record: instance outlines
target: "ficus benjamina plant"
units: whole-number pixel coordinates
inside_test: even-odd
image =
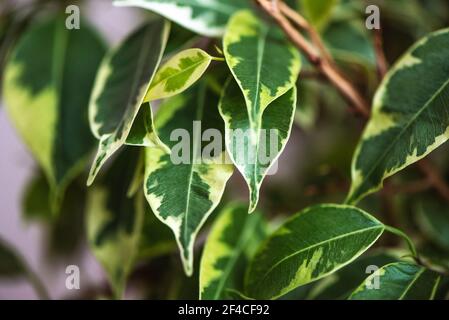
[[[448,148],[443,146],[449,137],[449,9],[445,0],[415,1],[372,1],[380,7],[379,28],[368,28],[364,0],[113,0],[109,5],[124,10],[132,6],[145,20],[118,43],[109,47],[94,26],[82,15],[86,1],[82,2],[80,28],[68,29],[65,1],[37,1],[26,7],[6,3],[0,14],[2,98],[8,117],[40,168],[23,193],[23,218],[47,225],[52,250],[68,256],[85,236],[89,248],[104,269],[110,290],[98,292],[96,297],[120,298],[139,281],[143,298],[258,299],[446,299],[449,289],[449,211]],[[49,296],[38,277],[6,241],[0,242],[0,278],[26,276],[44,299]]]

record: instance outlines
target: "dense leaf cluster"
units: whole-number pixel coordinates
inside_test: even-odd
[[[334,110],[345,104],[332,87],[315,77],[315,68],[290,40],[281,26],[256,6],[256,1],[230,0],[115,0],[114,5],[145,8],[155,15],[130,34],[116,47],[108,49],[86,20],[80,30],[71,31],[64,28],[64,14],[52,11],[34,21],[10,48],[3,76],[3,96],[10,119],[40,166],[40,173],[26,192],[25,209],[30,218],[53,221],[68,220],[59,212],[77,212],[81,203],[85,212],[86,234],[90,248],[107,273],[115,297],[122,298],[129,277],[137,267],[148,262],[167,263],[164,258],[178,249],[185,273],[196,283],[176,281],[185,289],[199,286],[199,299],[247,298],[252,299],[423,299],[444,298],[448,284],[449,216],[446,204],[433,191],[415,201],[418,229],[431,238],[432,247],[420,246],[418,251],[411,239],[395,227],[401,227],[388,196],[379,200],[368,196],[382,189],[384,180],[423,159],[449,139],[449,29],[443,29],[445,18],[438,15],[440,0],[428,6],[416,1],[398,1],[381,9],[396,22],[406,25],[409,21],[394,20],[402,2],[404,12],[413,16],[414,10],[438,17],[431,27],[426,19],[407,35],[400,53],[388,58],[396,61],[380,84],[376,84],[376,54],[369,31],[364,28],[363,8],[357,0],[285,1],[292,9],[302,13],[321,37],[334,62],[354,78],[361,78],[367,96],[374,96],[370,116],[355,150],[346,150],[353,140],[334,134],[331,128],[352,121]],[[343,154],[344,175],[351,173],[351,185],[345,201],[341,191],[336,198],[323,197],[294,204],[304,199],[295,188],[279,189],[281,195],[262,206],[269,214],[257,211],[263,183],[283,152],[296,126],[308,134],[319,136],[320,117],[324,118],[327,137]],[[0,276],[34,275],[6,245],[0,244]],[[223,195],[235,168],[247,183],[249,204],[231,203]],[[274,132],[275,150],[265,161],[248,161],[242,154],[257,154],[268,146],[267,132]],[[177,130],[188,133],[187,161],[175,163],[172,158],[181,150],[173,134]],[[206,162],[202,157],[210,139],[201,140],[211,128],[218,134],[219,145]],[[405,239],[406,249],[368,250],[380,242],[397,241],[391,234]],[[184,296],[179,288],[164,293],[150,287],[148,296],[173,298]],[[80,185],[78,179],[84,172],[96,145],[97,149],[87,180],[88,188]],[[310,151],[303,157],[311,168],[315,165],[313,157],[319,151]],[[328,146],[326,163],[340,162],[339,156],[333,157]],[[214,211],[220,212],[209,228],[203,228]],[[310,140],[306,149],[319,150],[317,140]],[[195,265],[195,256],[205,241],[200,263]],[[315,183],[319,175],[316,169],[307,170]],[[247,133],[242,142],[233,133],[240,130]],[[372,265],[380,267],[372,276],[365,270]],[[179,269],[168,268],[172,275],[183,277]],[[381,193],[394,193],[385,186]],[[347,163],[353,153],[351,170]]]

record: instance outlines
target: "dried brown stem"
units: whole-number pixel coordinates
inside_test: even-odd
[[[281,1],[279,4],[280,11],[283,14],[300,28],[308,33],[312,42],[318,49],[323,58],[330,63],[334,63],[333,57],[331,56],[323,42],[319,34],[313,26],[309,24],[305,18],[298,12],[294,10],[287,5]]]
[[[382,80],[385,76],[387,72],[389,67],[388,64],[384,51],[383,42],[382,29],[374,29],[374,46],[376,58],[377,69],[379,77]]]

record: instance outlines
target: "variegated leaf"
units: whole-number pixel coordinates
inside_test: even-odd
[[[218,99],[211,91],[207,89],[206,84],[202,81],[184,93],[169,99],[165,101],[156,117],[156,126],[163,142],[172,148],[171,155],[161,149],[155,148],[147,148],[145,180],[145,191],[147,199],[153,211],[159,219],[170,227],[173,231],[179,247],[185,271],[188,275],[192,275],[193,257],[193,246],[196,235],[210,214],[220,201],[227,181],[233,172],[232,165],[224,164],[225,154],[223,150],[222,134],[218,137],[220,144],[209,159],[205,158],[201,159],[201,155],[204,151],[200,140],[205,130],[210,129],[218,129],[222,132],[223,123],[220,118],[217,107]],[[174,130],[182,131],[187,136],[179,141],[171,141],[171,134],[175,134],[174,139],[180,139]],[[201,127],[193,129],[194,121],[201,121]]]
[[[369,274],[373,272],[373,267],[383,266],[387,264],[399,261],[399,258],[404,252],[381,252],[378,249],[376,253],[364,255],[342,269],[319,281],[307,298],[315,300],[329,300],[336,299],[340,300],[347,299],[352,293]]]
[[[304,210],[291,218],[278,229],[259,249],[249,268],[246,280],[246,292],[249,297],[260,299],[273,299],[281,296],[296,288],[324,277],[336,271],[353,261],[364,252],[378,239],[385,229],[383,224],[365,212],[354,207],[338,205],[318,205]]]
[[[415,264],[403,262],[397,262],[385,266],[380,269],[367,278],[352,294],[349,298],[351,300],[433,300],[437,290],[441,277],[437,273]],[[371,288],[375,283],[374,277],[378,278],[378,288]],[[372,286],[367,286],[368,283]]]
[[[89,114],[91,129],[94,134],[99,140],[99,148],[91,169],[88,181],[88,185],[92,184],[97,174],[106,161],[129,139],[130,144],[148,145],[155,146],[162,145],[152,127],[152,112],[149,104],[142,104],[156,70],[159,65],[167,41],[170,24],[161,18],[147,23],[133,33],[117,48],[111,51],[103,61],[97,76],[89,108]],[[132,129],[134,124],[141,129],[135,129],[141,134],[136,136]],[[142,127],[146,132],[142,137]]]
[[[145,8],[154,12],[194,32],[207,36],[221,36],[224,32],[226,24],[233,13],[241,9],[251,7],[251,1],[243,0],[152,0],[116,0],[113,5],[120,6],[128,6]]]
[[[230,205],[224,209],[220,215],[214,223],[205,245],[200,266],[200,299],[211,300],[224,299],[229,297],[228,289],[242,290],[244,270],[247,262],[251,259],[254,252],[265,235],[266,229],[261,214],[248,215],[245,207],[241,205]]]
[[[6,67],[3,91],[7,110],[13,123],[41,167],[50,185],[53,211],[58,209],[67,185],[82,171],[95,142],[89,130],[87,112],[90,93],[94,82],[96,72],[105,51],[104,44],[86,22],[82,29],[74,31],[66,30],[64,17],[58,16],[34,25],[24,34],[10,58]]]
[[[145,97],[145,101],[150,101],[168,98],[184,91],[196,82],[204,73],[210,64],[213,58],[206,52],[200,49],[193,48],[185,50],[175,55],[160,68],[156,74]]]
[[[222,99],[221,112],[228,128],[242,129],[250,138],[248,142],[249,148],[258,151],[260,146],[261,129],[265,126],[264,122],[271,122],[277,125],[291,123],[293,115],[288,108],[279,113],[275,110],[270,110],[273,114],[263,117],[265,109],[277,99],[285,94],[294,87],[298,76],[301,64],[299,54],[289,43],[280,29],[261,20],[248,10],[241,10],[231,18],[223,40],[224,52],[227,63],[243,94],[246,105],[246,116],[242,123],[235,120],[244,116],[239,97],[231,97],[225,92]],[[247,179],[250,190],[250,211],[254,210],[258,201],[259,187],[267,168],[258,173],[258,169],[244,161],[238,161],[233,156],[233,161]],[[227,148],[231,154],[240,153],[247,153],[249,162],[257,163],[255,156],[260,152],[248,155],[248,150],[229,150],[230,141],[228,136]],[[280,133],[284,145],[290,130]],[[238,105],[228,107],[227,100],[231,103],[237,103],[229,100],[236,98]],[[279,103],[285,104],[292,93],[285,96]],[[231,84],[228,88],[234,95],[236,91]],[[249,166],[253,169],[242,168]],[[223,99],[227,103],[223,106]],[[273,129],[279,129],[275,125]],[[275,114],[277,118],[272,118]]]
[[[257,129],[253,127],[245,107],[245,101],[240,89],[234,80],[230,79],[225,86],[219,107],[222,116],[225,122],[225,134],[227,150],[233,162],[241,173],[246,181],[250,191],[250,201],[249,212],[255,211],[259,198],[259,190],[264,179],[267,174],[284,149],[289,138],[293,123],[296,107],[296,86],[292,87],[288,92],[270,104],[263,114],[260,125]]]
[[[145,204],[142,193],[138,194],[133,198],[127,197],[126,191],[129,185],[136,162],[139,150],[124,150],[100,182],[89,190],[86,210],[87,218],[87,234],[89,245],[95,256],[105,270],[114,292],[116,298],[121,298],[125,289],[126,281],[138,252],[140,238],[143,222],[144,206]]]
[[[300,60],[299,53],[288,41],[280,29],[261,20],[248,10],[242,10],[235,14],[230,21],[223,40],[224,54],[229,67],[244,95],[249,116],[252,127],[256,129],[260,127],[263,111],[275,100],[291,89],[296,82],[300,69]]]
[[[376,191],[381,188],[383,180],[421,159],[448,140],[449,136],[449,58],[449,28],[431,34],[420,41],[409,50],[397,63],[388,74],[379,88],[374,99],[372,116],[355,153],[352,166],[352,186],[346,201],[350,203],[355,203],[365,196]]]

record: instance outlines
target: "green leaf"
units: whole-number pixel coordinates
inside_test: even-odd
[[[366,28],[363,20],[348,20],[343,20],[330,23],[323,33],[323,38],[332,55],[338,61],[350,63],[355,63],[372,68],[376,66],[376,59],[372,40],[369,32]]]
[[[50,191],[48,183],[44,175],[40,173],[32,178],[28,183],[25,189],[22,201],[22,208],[24,215],[25,219],[29,221],[36,220],[46,222],[51,221],[53,217],[50,206]]]
[[[49,298],[48,292],[43,284],[36,274],[29,268],[27,264],[19,254],[5,241],[0,237],[0,280],[5,279],[9,280],[13,278],[22,277],[26,278],[30,282],[39,298],[46,300],[50,299]]]
[[[257,204],[259,188],[265,174],[272,161],[268,161],[268,167],[258,170],[258,161],[260,143],[261,129],[270,122],[269,128],[278,129],[277,125],[287,126],[293,119],[293,112],[285,111],[277,113],[275,119],[273,114],[263,117],[265,109],[276,100],[290,91],[279,103],[284,105],[292,95],[296,95],[293,90],[300,68],[300,59],[298,53],[285,38],[281,30],[258,19],[251,11],[243,10],[235,14],[230,21],[223,40],[224,52],[227,63],[243,94],[246,105],[246,115],[242,111],[243,109],[238,94],[234,102],[230,92],[237,93],[233,85],[228,85],[223,95],[221,106],[221,113],[226,123],[227,133],[227,147],[235,164],[243,174],[250,188],[250,212],[254,210]],[[230,150],[231,141],[228,136],[230,128],[242,129],[249,138],[247,142],[248,146],[247,150]],[[285,145],[290,129],[282,127],[283,131],[279,133],[281,145]],[[249,156],[251,161],[239,160],[232,156],[235,152]],[[290,100],[289,105],[294,106],[296,102]],[[258,151],[252,154],[246,152],[254,150]],[[276,110],[270,110],[269,112],[276,113]],[[248,161],[254,163],[248,165]],[[240,118],[243,122],[239,123]]]
[[[392,175],[423,158],[442,144],[449,138],[449,69],[449,28],[431,34],[420,41],[407,52],[397,63],[388,74],[379,88],[374,99],[372,115],[354,156],[352,167],[352,184],[350,192],[347,198],[347,203],[355,203],[365,196],[380,189],[384,179]]]
[[[128,7],[139,7],[150,10],[194,32],[207,36],[214,37],[221,36],[224,32],[226,24],[233,13],[241,9],[249,8],[252,2],[243,0],[210,0],[206,1],[202,0],[116,0],[113,5]]]
[[[339,0],[300,0],[301,9],[304,13],[305,17],[315,26],[320,29],[326,26],[330,19],[333,11],[336,6],[339,2]]]
[[[296,87],[292,87],[288,92],[270,104],[263,114],[260,127],[256,129],[253,128],[245,108],[245,101],[240,89],[233,79],[230,79],[225,86],[219,107],[222,116],[225,122],[225,132],[227,149],[233,162],[241,173],[246,181],[250,191],[250,203],[249,212],[254,211],[257,205],[259,197],[259,190],[264,179],[267,174],[284,149],[289,138],[293,123],[296,107]]]
[[[131,270],[138,251],[144,211],[144,203],[142,194],[137,194],[135,198],[127,198],[127,191],[138,156],[138,149],[130,149],[122,152],[101,181],[89,190],[86,210],[87,220],[87,233],[89,245],[95,256],[103,266],[113,289],[116,298],[121,298],[125,287],[127,277]]]
[[[170,253],[175,252],[176,248],[176,244],[171,231],[168,227],[159,220],[156,217],[147,203],[145,199],[141,199],[145,202],[144,211],[144,218],[141,238],[139,244],[138,260],[145,261]]]
[[[156,74],[145,97],[145,101],[150,101],[167,98],[178,94],[184,91],[197,81],[204,73],[210,64],[213,58],[203,50],[194,48],[185,50],[175,55],[160,68]]]
[[[0,278],[7,278],[9,279],[15,277],[26,276],[28,272],[27,268],[21,257],[17,254],[14,251],[5,241],[0,238]]]
[[[64,17],[58,16],[34,25],[23,35],[11,56],[6,67],[3,92],[7,111],[14,125],[41,167],[51,187],[52,206],[53,212],[57,211],[67,185],[81,172],[94,145],[94,141],[89,130],[87,112],[89,98],[97,69],[105,50],[103,43],[87,23],[83,23],[83,28],[75,31],[66,30]]]
[[[306,209],[292,217],[267,239],[259,249],[248,270],[246,281],[246,289],[248,296],[258,299],[272,299],[277,298],[300,286],[304,285],[329,275],[353,261],[369,248],[380,236],[384,230],[385,226],[373,217],[361,210],[354,207],[339,205],[321,205]]]
[[[449,250],[449,210],[446,202],[435,197],[428,197],[419,201],[417,209],[417,222],[423,233],[442,249]]]
[[[370,276],[353,292],[349,299],[354,300],[433,300],[441,278],[438,274],[423,267],[414,264],[402,262],[386,265]],[[373,277],[379,276],[379,289],[371,288],[366,286],[367,281],[373,285]]]
[[[248,215],[246,208],[240,205],[230,205],[224,209],[214,223],[205,245],[202,257],[200,269],[200,299],[205,300],[215,300],[229,298],[228,289],[241,290],[243,282],[243,274],[242,269],[249,260],[262,239],[265,235],[266,231],[260,214]]]
[[[99,141],[99,149],[89,174],[88,185],[92,184],[97,174],[106,161],[128,140],[131,145],[157,146],[162,144],[154,131],[151,107],[148,103],[142,105],[146,93],[162,58],[169,32],[170,24],[160,18],[147,23],[126,38],[122,44],[109,52],[103,61],[97,76],[89,107],[89,115],[91,130]]]
[[[225,164],[223,145],[221,133],[219,139],[220,146],[213,152],[210,158],[202,157],[203,147],[200,140],[207,129],[222,129],[223,125],[218,112],[218,97],[206,87],[206,83],[202,81],[184,93],[166,100],[157,115],[156,120],[156,126],[163,142],[172,148],[171,155],[161,149],[155,148],[147,148],[146,156],[145,191],[147,199],[153,211],[158,218],[172,229],[181,252],[181,258],[187,275],[192,275],[194,240],[199,230],[221,199],[226,183],[233,171],[232,165]],[[181,130],[189,136],[173,142],[170,138],[174,130]],[[201,121],[201,128],[195,127],[193,121]],[[181,159],[172,157],[178,155]]]

